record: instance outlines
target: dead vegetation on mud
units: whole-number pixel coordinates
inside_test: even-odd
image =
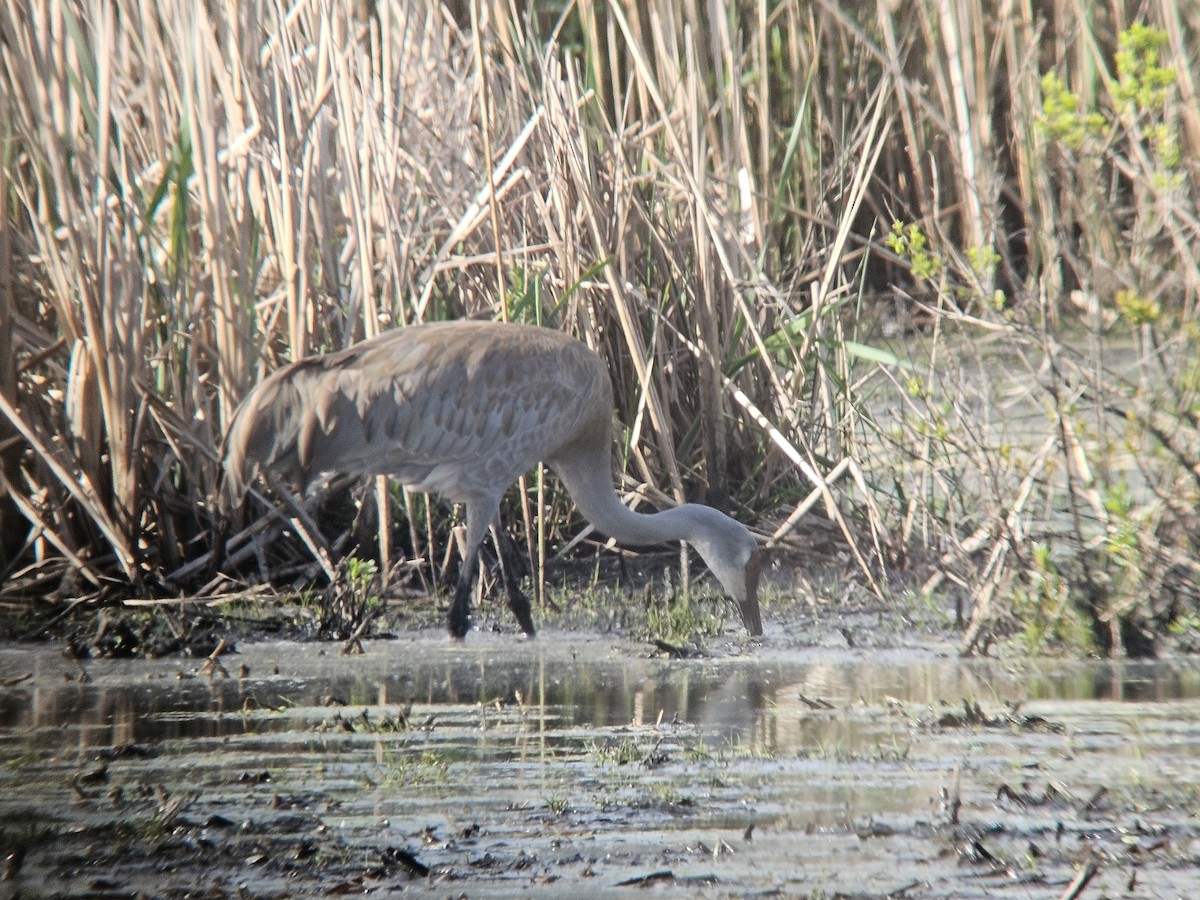
[[[428,633],[368,644],[365,656],[349,659],[329,645],[249,644],[219,667],[196,661],[76,661],[24,649],[4,654],[0,845],[6,861],[0,896],[208,897],[376,894],[422,889],[448,896],[625,894],[645,888],[674,894],[874,897],[989,896],[1181,895],[1200,873],[1200,796],[1185,776],[1200,721],[1196,679],[1146,668],[1125,673],[1123,704],[1098,673],[1063,677],[1052,690],[1034,671],[973,665],[925,651],[762,649],[752,659],[729,649],[702,660],[651,659],[648,646],[587,634],[533,645],[486,637],[454,647]],[[1020,704],[1031,688],[1063,694]]]

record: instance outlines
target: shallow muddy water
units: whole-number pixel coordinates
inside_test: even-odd
[[[342,656],[334,644],[243,644],[213,672],[190,660],[75,662],[51,647],[0,649],[0,834],[6,865],[0,896],[285,896],[415,892],[446,896],[690,894],[744,896],[1057,897],[1094,867],[1085,896],[1190,897],[1200,880],[1200,668],[1190,662],[965,661],[933,647],[861,650],[775,647],[768,641],[724,646],[718,659],[651,659],[648,647],[594,635],[544,633],[536,642],[483,633],[452,645],[439,632],[368,642],[364,655]]]

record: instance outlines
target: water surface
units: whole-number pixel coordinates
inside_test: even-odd
[[[0,823],[4,851],[20,858],[3,891],[68,896],[137,892],[182,896],[202,878],[213,896],[388,891],[416,888],[482,895],[628,892],[636,883],[660,891],[715,894],[909,891],[912,896],[1046,896],[1098,859],[1097,885],[1124,886],[1134,870],[1145,896],[1170,896],[1195,879],[1200,785],[1200,668],[1188,662],[965,661],[939,649],[780,649],[767,643],[730,646],[719,659],[652,659],[650,648],[596,635],[547,634],[531,642],[484,634],[457,645],[432,632],[367,643],[365,655],[341,656],[332,644],[245,644],[212,672],[191,659],[75,662],[50,647],[8,647],[0,655]]]

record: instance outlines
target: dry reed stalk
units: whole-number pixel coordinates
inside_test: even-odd
[[[908,78],[896,78],[899,89],[896,93],[901,121],[905,137],[904,146],[907,169],[904,174],[902,184],[912,178],[912,194],[917,197],[927,197],[929,192],[926,183],[925,168],[921,150],[923,142],[919,137],[918,120],[919,111],[913,108],[913,91]],[[885,0],[877,0],[877,14],[883,38],[882,52],[885,59],[890,60],[897,69],[902,68],[904,59],[908,52],[908,43],[901,51],[895,15],[899,8]],[[893,72],[893,78],[902,72]]]
[[[963,244],[969,247],[991,246],[990,207],[994,201],[992,186],[995,182],[990,151],[990,110],[988,86],[983,78],[980,65],[987,57],[983,32],[984,11],[982,3],[952,3],[947,0],[938,0],[937,4],[945,53],[946,68],[949,74],[954,121],[957,125],[958,152],[955,156],[961,172],[961,201],[964,205]]]
[[[1012,160],[1019,196],[1025,200],[1017,209],[1024,238],[1022,242],[1031,260],[1030,268],[1058,276],[1056,237],[1052,228],[1042,227],[1042,215],[1054,208],[1053,187],[1044,163],[1048,148],[1045,134],[1038,126],[1036,112],[1041,106],[1040,74],[1037,67],[1037,28],[1031,0],[1022,0],[1009,7],[1001,25],[1007,79],[1008,109],[1007,119],[1011,136],[1008,147]],[[1008,265],[1015,275],[1015,266],[1010,259]]]
[[[1194,65],[1178,65],[1177,70],[1177,84],[1179,92],[1179,114],[1183,120],[1186,140],[1182,149],[1184,157],[1191,159],[1200,158],[1200,91],[1197,87],[1197,74]],[[1184,62],[1192,58],[1189,53],[1188,30],[1192,32],[1191,37],[1194,42],[1195,31],[1200,25],[1194,14],[1189,22],[1185,20],[1180,4],[1171,0],[1159,0],[1159,18],[1168,38],[1168,59]]]
[[[0,168],[0,346],[9,352],[0,353],[0,397],[14,408],[18,401],[17,363],[15,322],[17,310],[13,278],[13,250],[10,231],[13,222],[9,207],[11,196],[8,166],[3,164]],[[0,559],[16,557],[23,542],[20,536],[22,511],[19,498],[6,488],[0,495]],[[0,478],[7,484],[18,478],[20,449],[17,430],[13,423],[3,419],[0,423]],[[0,121],[11,121],[11,95],[0,95]]]

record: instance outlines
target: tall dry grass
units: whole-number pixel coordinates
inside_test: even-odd
[[[5,72],[12,122],[4,176],[10,180],[16,281],[4,301],[19,321],[9,358],[21,361],[21,381],[3,402],[4,422],[19,432],[20,462],[4,485],[29,540],[16,559],[62,558],[96,589],[112,578],[147,587],[187,571],[209,550],[219,437],[245,387],[279,364],[408,322],[478,315],[540,321],[579,332],[611,360],[623,405],[630,484],[661,484],[677,501],[694,494],[749,515],[779,495],[755,487],[792,467],[768,454],[755,424],[728,407],[733,375],[750,403],[770,412],[784,399],[786,420],[774,440],[817,474],[790,440],[804,433],[794,392],[822,316],[802,320],[755,255],[766,222],[749,170],[750,116],[738,112],[714,132],[710,110],[741,76],[720,87],[709,76],[740,55],[731,32],[705,46],[679,21],[645,47],[617,8],[605,26],[620,43],[607,57],[629,73],[602,101],[580,63],[499,6],[472,9],[486,38],[478,48],[450,12],[433,4],[391,4],[356,13],[332,3],[193,8],[47,1],[4,13]],[[411,544],[437,558],[430,512],[406,496]],[[862,138],[878,149],[885,133],[877,116]],[[44,563],[34,574],[59,577],[58,563]],[[819,289],[833,299],[837,286],[831,274]],[[803,324],[779,340],[780,322]],[[680,68],[662,65],[667,43]],[[737,168],[731,174],[713,162],[726,156]]]
[[[1109,406],[1157,428],[1177,476],[1191,461],[1190,384],[1175,378],[1170,410],[1139,397],[1095,363],[1115,321],[1155,297],[1180,327],[1166,344],[1185,361],[1197,307],[1196,214],[1195,14],[1171,4],[868,2],[621,3],[579,0],[551,11],[494,2],[164,4],[35,0],[0,11],[3,142],[0,302],[0,431],[5,566],[24,596],[65,585],[86,596],[114,584],[148,591],[197,589],[212,540],[219,437],[244,389],[277,365],[406,323],[468,316],[533,321],[577,332],[609,360],[619,400],[622,482],[632,504],[701,498],[758,521],[780,542],[817,506],[840,534],[849,564],[877,594],[903,588],[897,573],[928,550],[954,575],[975,613],[971,646],[1015,608],[1011,601],[1039,570],[1023,544],[1057,536],[1057,498],[1088,499],[1105,444],[1071,437],[1112,420]],[[1002,402],[984,391],[960,351],[985,334],[1029,368],[1053,426],[1017,443],[979,426]],[[381,513],[372,554],[425,557],[431,578],[447,555],[446,509],[380,484],[368,498]],[[1161,29],[1170,87],[1150,106],[1120,101],[1119,35],[1143,20]],[[515,496],[530,547],[543,562],[569,504],[540,474]],[[884,335],[918,330],[933,342],[923,365],[901,368]],[[1056,73],[1079,118],[1051,121],[1043,74]],[[1145,361],[1168,369],[1156,318],[1134,329]],[[1111,524],[1076,515],[1072,545],[1093,546]],[[1084,355],[1063,354],[1056,329],[1083,327]],[[326,540],[340,553],[369,541],[351,528]],[[266,520],[230,546],[249,560]],[[1094,396],[1092,419],[1075,418],[1083,395]]]

